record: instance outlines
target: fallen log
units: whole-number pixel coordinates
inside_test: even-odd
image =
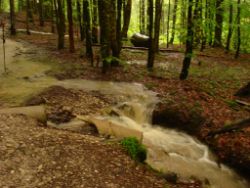
[[[249,118],[247,119],[246,119],[236,122],[233,123],[221,128],[221,129],[214,131],[209,132],[207,136],[208,137],[213,137],[219,134],[223,134],[229,132],[237,131],[250,126],[250,118]]]
[[[25,107],[20,107],[6,108],[0,109],[0,114],[20,114],[25,115],[29,117],[33,118],[39,121],[39,122],[46,123],[47,119],[45,111],[45,107],[43,106],[29,106]]]

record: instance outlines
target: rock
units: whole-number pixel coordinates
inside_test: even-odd
[[[149,47],[149,37],[145,35],[139,33],[135,33],[135,35],[134,33],[130,40],[132,44],[136,47]]]

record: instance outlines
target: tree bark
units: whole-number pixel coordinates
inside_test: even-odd
[[[140,0],[140,32],[141,34],[145,34],[145,0]]]
[[[169,0],[168,5],[168,10],[167,23],[167,49],[169,46],[169,35],[170,31],[169,33],[170,25],[170,15],[171,1]]]
[[[109,7],[110,0],[104,0],[106,1],[100,0],[98,0],[99,19],[99,23],[101,31],[101,58],[103,63],[102,68],[102,73],[106,74],[109,65],[107,59],[110,55],[111,48],[110,39],[110,29],[109,25],[110,23]]]
[[[93,65],[93,58],[92,41],[92,34],[90,20],[89,2],[88,0],[84,0],[83,3],[83,11],[84,19],[83,21],[85,25],[86,31],[86,35],[85,33],[86,39],[86,55],[90,60],[92,67]]]
[[[155,55],[155,50],[153,34],[153,22],[154,18],[153,7],[154,3],[153,5],[153,0],[148,0],[148,11],[149,21],[148,25],[149,35],[149,43],[148,58],[147,67],[149,71],[151,71],[153,67],[154,63]]]
[[[65,18],[63,9],[62,4],[62,0],[53,0],[55,1],[56,9],[57,24],[58,38],[58,49],[63,49],[64,47],[64,41],[65,25]],[[57,4],[56,3],[57,1]]]
[[[73,23],[72,8],[72,2],[71,0],[67,0],[67,11],[68,21],[68,25],[69,41],[69,49],[72,54],[75,50],[74,43],[74,38]]]
[[[227,41],[226,48],[226,52],[229,52],[230,48],[231,40],[233,29],[232,23],[233,21],[233,5],[234,4],[230,3],[229,12],[229,23],[228,30]]]
[[[81,5],[80,0],[77,0],[77,17],[80,30],[80,37],[81,41],[83,41],[85,37],[84,30],[83,30],[82,15],[81,17],[82,14],[81,9]]]
[[[11,35],[16,35],[15,20],[15,7],[14,0],[10,0],[10,20],[11,28],[10,26]]]
[[[217,47],[221,47],[222,45],[222,37],[223,21],[223,9],[222,4],[224,0],[216,0],[216,8],[215,23],[216,21],[214,36],[214,45],[212,46]]]
[[[122,38],[121,23],[122,7],[122,0],[117,0],[117,12],[116,27],[116,35],[117,39],[116,39],[118,47],[118,58],[119,56],[121,51],[122,43]]]
[[[178,1],[179,0],[175,0],[174,2],[173,17],[173,18],[172,33],[171,38],[169,43],[172,44],[174,43],[175,33],[176,22],[177,16]]]
[[[187,24],[188,24],[187,28],[187,32],[186,47],[185,57],[183,61],[183,65],[182,70],[180,76],[180,80],[184,80],[187,79],[188,75],[188,73],[191,62],[193,51],[193,38],[194,34],[193,29],[193,14],[192,10],[193,6],[193,0],[189,0],[188,9],[188,20]]]
[[[124,20],[122,32],[122,36],[123,38],[127,38],[127,33],[129,28],[131,16],[132,4],[132,0],[127,0],[127,2],[125,6],[124,18],[123,18]]]
[[[29,15],[30,9],[30,1],[28,0],[26,0],[26,32],[29,36],[31,33],[30,32],[29,25],[30,19]]]
[[[241,31],[240,27],[241,21],[241,6],[240,8],[241,4],[241,0],[238,0],[237,3],[237,47],[235,55],[235,58],[238,58],[240,53],[241,37]]]
[[[44,7],[43,9],[44,4],[43,6],[43,0],[39,0],[39,18],[40,26],[43,27],[44,25],[44,9],[43,11]]]
[[[159,50],[159,43],[160,27],[162,12],[162,10],[163,0],[156,0],[155,3],[155,20],[154,31],[155,51],[158,52]]]

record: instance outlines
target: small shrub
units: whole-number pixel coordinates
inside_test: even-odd
[[[126,150],[131,157],[133,159],[140,162],[144,162],[146,160],[147,152],[145,147],[141,144],[139,142],[136,138],[132,137],[127,137],[129,138],[124,138],[121,142],[121,144]]]

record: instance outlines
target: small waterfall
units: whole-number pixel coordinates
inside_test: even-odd
[[[125,83],[103,82],[80,80],[67,80],[59,83],[62,86],[68,88],[74,88],[92,91],[97,90],[105,94],[111,94],[115,96],[123,96],[123,101],[112,109],[114,115],[108,113],[101,117],[111,122],[143,132],[143,143],[148,149],[148,156],[146,162],[154,168],[162,172],[175,172],[183,178],[196,177],[210,183],[210,187],[215,188],[248,188],[249,186],[247,182],[236,174],[233,170],[224,165],[218,165],[215,158],[206,146],[187,134],[175,130],[163,128],[159,126],[151,124],[152,112],[158,101],[155,93],[146,89],[140,84]]]

